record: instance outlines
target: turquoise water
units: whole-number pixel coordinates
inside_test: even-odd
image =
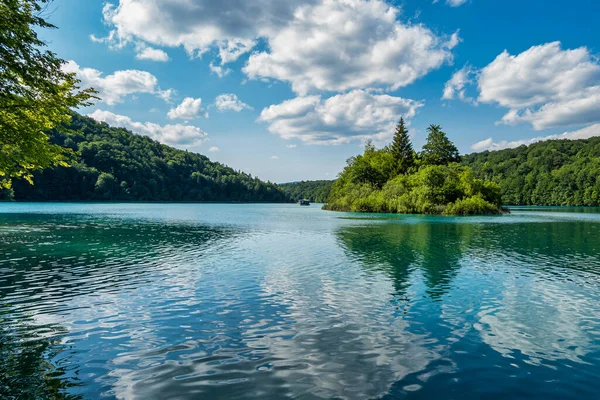
[[[515,398],[562,399],[596,398],[600,383],[600,216],[595,209],[515,209],[511,215],[488,217],[442,217],[348,214],[292,205],[148,204],[9,204],[0,204],[0,376],[0,398],[171,399],[280,399]]]

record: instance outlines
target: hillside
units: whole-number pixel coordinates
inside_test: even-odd
[[[333,182],[333,180],[318,180],[316,181],[306,181],[280,184],[279,187],[285,192],[287,196],[294,200],[307,199],[312,202],[325,203],[329,196]]]
[[[507,205],[574,206],[600,206],[600,136],[588,139],[574,140],[552,140],[519,147],[518,148],[469,154],[463,157],[463,164],[472,167],[476,177],[488,179],[500,185],[503,204]]]
[[[58,132],[50,132],[51,142],[76,150],[77,154],[70,167],[59,167],[34,174],[34,186],[22,180],[14,180],[12,197],[16,200],[27,201],[222,201],[249,202],[288,202],[290,198],[274,184],[262,181],[255,177],[210,160],[205,156],[169,147],[142,135],[135,134],[125,129],[112,127],[89,118],[75,114],[69,127],[76,133],[68,135]],[[6,190],[2,196],[8,197]]]

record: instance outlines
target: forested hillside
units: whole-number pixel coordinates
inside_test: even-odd
[[[575,205],[600,206],[600,136],[588,139],[578,140],[552,140],[500,151],[474,153],[463,157],[463,164],[471,167],[477,177],[492,180],[500,185],[503,204],[508,205]]]
[[[292,200],[307,199],[313,202],[323,203],[327,202],[332,185],[334,181],[332,180],[319,180],[315,181],[306,181],[280,184],[279,186]]]
[[[16,200],[39,201],[115,200],[124,201],[229,201],[252,202],[285,202],[291,199],[273,183],[266,183],[255,177],[210,160],[205,156],[169,147],[142,135],[134,134],[125,129],[112,127],[89,118],[75,114],[69,127],[76,133],[68,135],[55,131],[50,133],[51,142],[78,152],[70,167],[58,167],[34,173],[34,186],[23,180],[14,180],[12,192],[4,191],[0,196],[7,197],[11,196]]]

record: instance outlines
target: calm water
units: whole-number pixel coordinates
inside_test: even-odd
[[[294,205],[0,204],[0,398],[173,399],[280,399],[454,398],[458,399],[505,398],[573,399],[596,398],[600,385],[600,214],[586,210],[520,209],[508,216],[464,218],[343,214]]]

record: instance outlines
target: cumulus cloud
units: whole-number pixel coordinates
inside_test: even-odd
[[[499,122],[505,124],[530,123],[536,131],[549,128],[582,125],[600,122],[600,64],[598,58],[592,55],[586,47],[563,50],[559,41],[532,47],[517,55],[512,55],[506,50],[496,57],[494,61],[479,71],[459,71],[445,86],[443,98],[447,99],[465,96],[464,88],[473,83],[473,76],[477,75],[477,84],[479,91],[478,102],[493,104],[509,109]]]
[[[286,147],[292,149],[290,148],[295,148],[298,146],[295,144],[290,144],[286,145]]]
[[[480,102],[493,103],[511,109],[502,119],[502,123],[513,124],[527,121],[537,130],[560,126],[566,126],[596,122],[600,122],[600,64],[589,52],[587,48],[583,47],[572,50],[562,50],[559,41],[529,48],[515,57],[504,50],[491,64],[482,69],[479,79]]]
[[[256,0],[251,2],[244,0],[213,1],[209,0],[153,0],[120,0],[118,5],[108,4],[103,11],[105,22],[111,29],[107,37],[101,40],[113,46],[144,43],[159,46],[182,47],[192,56],[199,56],[212,49],[217,52],[220,63],[213,61],[209,64],[212,72],[222,77],[231,72],[225,65],[248,53],[263,39],[267,49],[252,55],[243,70],[252,79],[271,79],[290,82],[294,90],[302,96],[313,90],[345,91],[358,88],[375,87],[395,89],[408,85],[432,70],[452,61],[451,49],[459,43],[458,33],[445,37],[436,34],[422,24],[407,24],[399,21],[400,9],[382,0]]]
[[[451,78],[445,85],[442,98],[444,100],[448,100],[459,99],[459,100],[476,104],[476,101],[471,97],[467,96],[466,90],[469,85],[473,84],[477,76],[477,71],[469,65],[465,65],[463,68],[455,72]]]
[[[310,96],[298,97],[263,109],[258,120],[269,124],[269,131],[280,136],[285,139],[297,139],[310,144],[339,144],[369,138],[380,140],[388,139],[392,135],[395,124],[401,115],[406,119],[412,118],[424,103],[412,100],[383,94],[379,95],[373,94],[363,90],[355,90],[348,93],[337,95],[323,100],[320,96]]]
[[[278,156],[274,155],[270,157],[272,158],[270,159],[274,160],[278,160],[280,158]]]
[[[134,121],[129,117],[102,110],[97,110],[87,116],[94,119],[108,124],[114,126],[123,127],[136,133],[148,136],[153,139],[171,146],[182,148],[187,148],[197,146],[201,144],[208,139],[208,135],[198,127],[187,125],[178,124],[172,125],[161,125],[149,122],[143,123]]]
[[[217,109],[221,112],[226,111],[232,111],[239,112],[245,109],[252,110],[253,108],[247,104],[238,99],[238,97],[234,94],[220,94],[215,100],[215,105]]]
[[[100,99],[107,104],[112,105],[122,102],[125,96],[140,93],[146,93],[155,95],[166,100],[165,93],[172,93],[172,89],[163,91],[159,88],[157,78],[148,72],[137,70],[125,70],[117,71],[112,74],[104,76],[102,72],[98,70],[90,68],[81,68],[78,64],[73,61],[69,61],[62,67],[66,72],[75,73],[76,77],[81,80],[81,87],[92,87],[98,90]]]
[[[445,63],[452,61],[451,49],[458,43],[458,34],[442,39],[422,25],[406,25],[397,20],[399,9],[379,0],[370,1],[358,0],[323,0],[319,5],[298,7],[294,21],[268,39],[269,51],[254,53],[243,70],[251,78],[269,78],[290,82],[294,91],[302,95],[315,90],[340,91],[368,87],[382,87],[394,90],[409,84]]]
[[[106,38],[95,40],[103,40],[114,46],[121,46],[132,42],[141,41],[163,46],[177,47],[182,46],[191,56],[200,56],[212,47],[217,46],[222,63],[234,61],[241,55],[251,50],[255,43],[255,39],[269,35],[281,28],[292,19],[296,8],[299,4],[314,3],[319,0],[256,0],[252,1],[238,0],[215,1],[211,0],[188,0],[184,1],[162,0],[120,0],[118,5],[108,3],[103,9],[104,22],[112,29]]]
[[[200,98],[195,99],[191,97],[186,97],[177,107],[170,109],[167,114],[170,119],[181,119],[188,120],[197,118],[202,117],[209,117],[206,111],[202,109],[202,99]]]
[[[549,140],[569,140],[586,139],[597,136],[600,136],[600,124],[595,124],[588,127],[578,130],[570,132],[566,132],[559,134],[538,137],[527,139],[512,141],[502,141],[496,142],[491,138],[478,142],[472,145],[471,148],[476,151],[495,150],[499,150],[518,147],[522,145],[529,145],[538,142]]]
[[[165,62],[169,61],[169,57],[167,53],[163,50],[157,49],[150,47],[141,47],[136,54],[136,58],[143,60],[148,60],[161,62]]]
[[[220,152],[220,148],[216,147],[217,146],[212,146],[209,150],[209,152]]]

